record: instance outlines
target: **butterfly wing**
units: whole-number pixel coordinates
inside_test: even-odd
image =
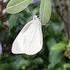
[[[31,24],[33,22],[31,21],[25,25],[19,33],[13,43],[11,51],[12,51],[12,53],[16,54],[20,54],[24,52],[24,49],[22,52],[23,45],[24,41],[23,43],[25,36],[24,38],[25,34],[25,33]]]
[[[29,40],[27,43],[26,41],[27,45],[26,43],[27,46],[25,48],[25,53],[29,55],[32,55],[37,53],[42,49],[43,41],[42,43],[43,39],[42,41],[42,35],[41,24],[39,20],[33,20],[32,25],[33,23],[32,28],[32,29],[30,27],[29,31],[31,29],[31,33],[30,31],[29,36],[27,36],[27,40]]]
[[[43,41],[42,36],[41,23],[38,18],[35,19],[26,24],[20,32],[16,38],[13,44],[12,49],[12,53],[19,54],[25,54],[32,55],[37,53],[42,49]]]

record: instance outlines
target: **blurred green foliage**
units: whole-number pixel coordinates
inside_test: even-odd
[[[42,25],[43,36],[43,40],[44,44],[43,45],[43,49],[37,54],[32,56],[24,55],[25,54],[21,55],[16,55],[12,54],[10,50],[13,42],[15,38],[19,32],[26,23],[32,19],[32,13],[34,13],[38,15],[39,15],[39,4],[32,4],[30,5],[23,11],[17,14],[12,15],[8,14],[7,14],[6,18],[7,16],[7,22],[5,22],[9,24],[8,25],[7,27],[3,22],[0,21],[0,42],[2,43],[3,51],[1,55],[0,56],[0,70],[70,70],[70,60],[64,56],[65,47],[67,43],[68,40],[67,39],[66,35],[64,31],[64,25],[62,20],[60,20],[60,17],[55,13],[57,12],[54,12],[55,9],[54,8],[52,13],[51,19],[48,23],[47,25],[43,26]]]

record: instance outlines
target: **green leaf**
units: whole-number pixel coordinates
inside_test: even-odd
[[[65,48],[65,44],[60,42],[61,43],[58,43],[52,46],[51,50],[54,51],[59,52],[59,53],[63,51]]]
[[[39,64],[43,64],[43,59],[39,57],[37,58],[33,60],[32,59],[32,64],[37,64],[35,65]]]
[[[65,70],[69,69],[70,70],[70,64],[70,63],[64,63],[63,66],[64,70]]]
[[[18,22],[18,17],[15,15],[11,15],[8,21],[9,21],[9,30],[10,30],[16,26],[17,26]],[[14,21],[14,22],[13,23],[13,21]]]
[[[62,53],[65,48],[65,44],[60,42],[61,43],[58,43],[52,46],[50,50],[49,56],[50,66],[53,67],[60,62],[61,62],[62,58]]]
[[[28,5],[32,3],[32,0],[10,0],[8,4],[7,3],[7,8],[6,6],[7,13],[13,14],[18,13],[25,9]]]
[[[23,58],[19,58],[17,59],[13,62],[11,64],[13,68],[13,69],[17,70],[21,68],[22,67],[23,68],[24,67],[25,68],[30,65],[30,61],[27,60]],[[15,67],[14,68],[14,66],[15,66]]]
[[[5,64],[0,64],[0,70],[8,70],[9,66],[6,62]]]
[[[51,13],[51,0],[41,0],[40,9],[40,17],[42,24],[44,24],[48,23],[49,19],[50,21]]]

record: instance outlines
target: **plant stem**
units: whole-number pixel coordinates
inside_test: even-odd
[[[69,40],[70,40],[70,23],[68,13],[68,9],[67,0],[53,0],[55,5],[55,8],[59,16],[60,16],[64,23],[64,29]]]
[[[3,9],[6,7],[5,4],[4,2],[3,4],[3,0],[0,0],[0,19],[3,23],[4,22],[6,21],[6,17],[3,13]]]

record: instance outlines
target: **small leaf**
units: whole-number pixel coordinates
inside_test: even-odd
[[[39,57],[35,59],[32,61],[32,64],[37,64],[35,65],[39,64],[43,64],[43,59]]]
[[[7,11],[7,13],[14,14],[18,13],[25,9],[28,5],[32,3],[32,0],[10,0],[8,4],[6,9]]]
[[[44,24],[48,23],[49,19],[50,21],[51,13],[51,0],[41,0],[40,9],[40,18],[42,22],[42,24]]]
[[[65,48],[65,44],[63,43],[57,43],[59,44],[54,44],[56,45],[52,46],[51,50],[54,51],[59,52],[59,53],[63,51]]]

